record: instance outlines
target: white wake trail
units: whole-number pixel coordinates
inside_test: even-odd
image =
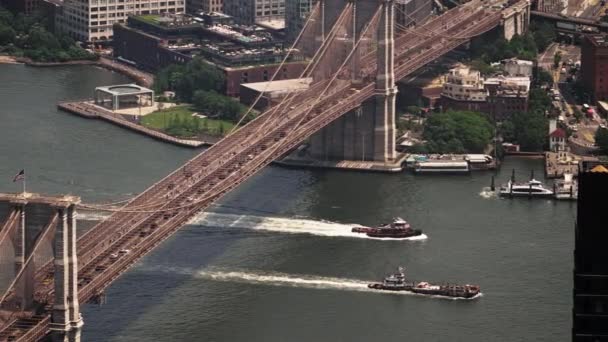
[[[241,228],[264,231],[294,234],[305,234],[330,237],[343,237],[393,241],[404,240],[426,240],[428,237],[424,234],[417,236],[397,239],[391,238],[373,238],[361,233],[353,233],[351,228],[361,225],[355,224],[347,224],[306,219],[290,218],[268,217],[248,215],[225,214],[215,213],[204,213],[194,218],[190,223],[205,226],[211,226]]]
[[[486,199],[496,198],[497,197],[497,193],[496,191],[492,191],[490,187],[484,187],[480,193],[478,194],[482,197]]]
[[[300,275],[294,275],[282,273],[268,273],[244,271],[226,271],[210,269],[196,272],[195,277],[217,281],[226,282],[245,283],[250,284],[276,286],[314,289],[325,290],[336,290],[366,292],[382,294],[420,296],[443,299],[458,300],[467,300],[479,298],[481,294],[469,299],[440,296],[430,296],[414,293],[407,291],[393,291],[372,289],[368,288],[369,281],[345,278],[340,278]]]
[[[294,218],[267,217],[263,216],[249,215],[228,214],[209,212],[204,212],[194,217],[189,223],[202,226],[238,228],[280,233],[295,234],[304,234],[329,237],[343,237],[376,240],[398,241],[403,240],[415,241],[426,240],[428,237],[424,234],[417,236],[405,238],[379,238],[369,237],[365,234],[351,232],[352,228],[361,225],[355,224],[351,224],[337,223],[328,221]],[[109,217],[111,213],[102,211],[96,211],[80,210],[77,214],[77,219],[89,221],[100,221]]]

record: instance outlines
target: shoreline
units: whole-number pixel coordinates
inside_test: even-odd
[[[35,62],[28,58],[24,57],[18,57],[7,55],[0,55],[0,64],[23,64],[32,67],[55,67],[72,66],[87,65],[100,67],[111,71],[119,73],[128,77],[135,81],[138,85],[149,88],[153,85],[154,79],[154,75],[148,73],[124,64],[116,62],[112,59],[105,57],[101,57],[97,60],[78,60],[62,62]]]

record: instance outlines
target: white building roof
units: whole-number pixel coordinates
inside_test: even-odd
[[[272,81],[250,83],[242,84],[241,86],[260,92],[271,93],[277,94],[286,93],[294,91],[300,91],[308,89],[312,82],[312,78],[301,78],[299,79],[292,79]]]

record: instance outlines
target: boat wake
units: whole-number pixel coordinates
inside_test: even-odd
[[[273,272],[229,271],[218,269],[200,270],[194,274],[196,278],[225,282],[243,283],[261,285],[289,287],[325,290],[336,290],[366,292],[382,294],[420,296],[435,298],[455,300],[470,300],[482,297],[481,293],[474,297],[467,299],[435,295],[431,296],[413,293],[408,291],[393,291],[372,289],[368,288],[369,281],[345,278],[340,278],[300,275],[296,275]]]
[[[300,218],[287,218],[247,215],[229,214],[209,212],[205,212],[198,215],[188,223],[206,227],[212,227],[246,229],[261,231],[292,234],[304,234],[329,237],[341,237],[358,238],[374,240],[389,240],[394,241],[407,240],[414,241],[425,240],[429,237],[424,234],[417,236],[405,238],[379,238],[369,237],[365,234],[351,232],[352,228],[361,225],[353,224],[346,224],[320,220],[315,220]],[[77,219],[87,221],[100,221],[109,217],[111,213],[102,211],[96,211],[80,210],[77,215]]]
[[[351,232],[352,227],[360,225],[337,223],[334,222],[295,218],[266,217],[262,216],[210,213],[202,213],[193,219],[190,224],[205,226],[240,228],[272,232],[294,234],[304,234],[331,237],[344,237],[380,240],[426,240],[428,237],[424,234],[417,236],[397,239],[393,238],[372,238],[364,234]]]
[[[480,193],[478,194],[485,199],[496,198],[498,195],[496,191],[492,191],[490,187],[484,187]]]

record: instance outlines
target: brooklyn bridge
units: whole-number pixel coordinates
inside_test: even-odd
[[[317,132],[344,115],[364,106],[374,128],[370,154],[377,163],[395,161],[395,112],[396,82],[473,38],[501,26],[508,37],[525,31],[529,23],[529,4],[527,0],[509,2],[500,7],[490,0],[474,0],[458,6],[415,27],[402,27],[394,22],[396,8],[393,0],[370,0],[318,1],[291,50],[306,55],[309,61],[301,76],[312,78],[313,82],[307,91],[290,94],[274,105],[130,200],[123,202],[93,205],[81,204],[77,197],[44,197],[33,194],[0,194],[0,202],[7,206],[0,208],[0,243],[11,240],[15,253],[15,278],[0,299],[0,341],[36,341],[49,336],[58,341],[79,341],[83,321],[79,309],[79,304],[102,300],[104,289],[141,258],[182,227],[192,218],[276,159],[291,151]],[[76,233],[76,212],[78,208],[112,211],[112,215],[77,238]],[[46,260],[39,256],[40,246],[51,244],[53,248],[54,258]]]

